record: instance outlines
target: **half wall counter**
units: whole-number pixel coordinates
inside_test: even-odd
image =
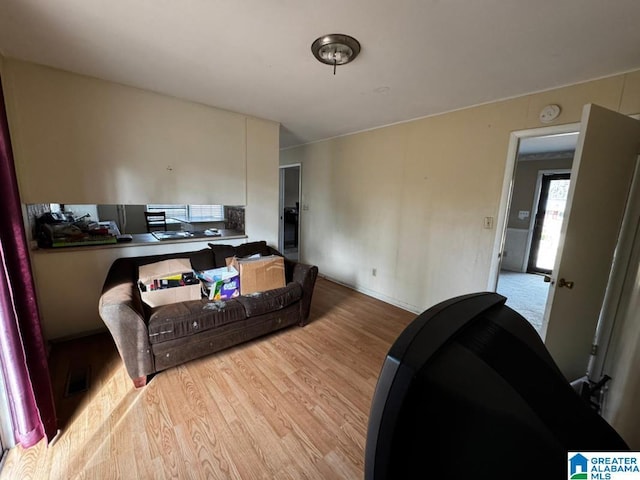
[[[193,233],[177,238],[161,239],[150,233],[130,235],[132,240],[113,244],[99,245],[71,246],[56,248],[34,248],[31,252],[32,267],[41,319],[45,338],[49,341],[58,341],[104,331],[105,327],[98,313],[98,303],[104,280],[113,261],[118,258],[193,251],[209,247],[208,243],[223,243],[236,246],[248,242],[248,236],[235,230],[220,230],[220,236]]]

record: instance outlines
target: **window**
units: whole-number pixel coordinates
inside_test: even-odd
[[[147,211],[151,212],[164,211],[167,218],[174,217],[187,218],[187,205],[163,204],[151,204],[147,206]]]
[[[174,217],[182,218],[188,220],[193,220],[205,218],[208,220],[217,221],[215,220],[224,221],[224,205],[186,205],[164,204],[149,204],[147,207],[147,211],[165,211],[167,218]]]
[[[188,205],[188,212],[189,218],[193,219],[198,218],[203,218],[220,220],[224,220],[224,207],[221,205]]]

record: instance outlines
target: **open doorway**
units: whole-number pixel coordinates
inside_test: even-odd
[[[496,291],[506,297],[508,305],[526,318],[541,335],[545,308],[549,291],[549,283],[545,282],[545,276],[551,273],[555,260],[570,180],[570,174],[578,133],[573,132],[526,137],[519,140],[512,183],[512,190],[507,212],[507,219]]]
[[[501,255],[503,249],[510,251],[504,241],[513,187],[518,145],[522,139],[536,135],[569,132],[571,127],[580,130],[572,166],[572,177],[557,255],[550,278],[550,286],[543,317],[541,336],[550,354],[565,377],[576,385],[584,385],[584,378],[597,383],[602,379],[593,376],[595,359],[602,358],[610,348],[607,332],[611,331],[611,319],[621,301],[622,280],[629,263],[629,256],[623,254],[625,233],[630,223],[629,205],[633,206],[633,185],[637,185],[638,139],[640,135],[640,122],[630,117],[594,104],[586,104],[583,109],[580,125],[573,124],[512,133],[509,145],[498,223],[501,227],[495,238],[494,248],[495,256],[492,262],[488,289],[496,289],[502,260]],[[635,229],[638,222],[631,221]]]
[[[297,261],[300,261],[300,215],[299,215],[301,195],[301,165],[299,164],[280,166],[280,194],[279,209],[280,213],[279,224],[279,251],[284,254],[286,258]]]

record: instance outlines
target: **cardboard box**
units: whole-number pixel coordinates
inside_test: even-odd
[[[286,286],[285,280],[284,263],[283,257],[272,255],[263,257],[242,259],[235,257],[226,258],[226,264],[234,267],[238,270],[240,277],[240,289],[241,295],[245,295],[257,292],[261,292]]]
[[[240,296],[240,279],[239,272],[232,266],[224,267],[198,272],[198,277],[203,281],[207,295],[210,300],[226,300]]]
[[[193,272],[188,258],[182,258],[178,259],[171,259],[158,262],[151,264],[140,266],[138,284],[143,302],[152,307],[191,300],[197,300],[201,298],[201,288],[199,282],[188,285],[184,285],[155,289],[154,285],[161,284],[168,285],[176,282],[176,278],[182,278],[183,274],[192,274]]]

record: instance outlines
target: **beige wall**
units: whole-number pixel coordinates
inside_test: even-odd
[[[3,79],[21,197],[24,203],[128,204],[175,203],[245,205],[247,201],[247,142],[256,142],[247,135],[247,116],[96,79],[15,60],[6,60]],[[260,139],[269,149],[278,148],[277,130]]]
[[[394,304],[420,312],[440,301],[460,294],[487,290],[493,284],[492,261],[500,224],[489,230],[483,228],[483,217],[498,217],[506,168],[507,153],[511,132],[542,127],[537,116],[545,105],[556,102],[563,110],[555,125],[580,122],[583,105],[591,102],[628,115],[640,112],[640,71],[609,78],[467,109],[285,150],[280,153],[280,164],[302,163],[303,208],[301,212],[301,249],[304,261],[318,265],[321,274]],[[626,351],[609,370],[617,377],[612,383],[610,402],[612,406],[605,415],[635,449],[640,448],[640,437],[634,433],[640,430],[640,418],[634,408],[640,400],[640,389],[636,378],[627,378],[623,372],[637,371],[638,348],[625,340],[638,338],[637,327],[628,334],[618,331],[616,351]],[[631,313],[633,325],[638,325],[637,310]]]
[[[3,81],[22,203],[116,204],[178,203],[244,205],[246,209],[246,232],[250,240],[265,240],[277,246],[279,138],[279,123],[218,109],[96,79],[15,60],[5,60]]]
[[[303,203],[309,207],[301,219],[304,260],[319,265],[320,273],[415,311],[456,294],[485,289],[495,231],[483,229],[483,217],[497,215],[507,145],[509,135],[495,135],[495,131],[507,132],[509,119],[517,116],[520,102],[516,101],[473,109],[335,139],[281,152],[281,163],[303,162]]]
[[[498,217],[510,135],[512,131],[543,127],[537,116],[545,104],[558,103],[563,110],[555,124],[580,122],[583,105],[592,102],[611,109],[631,113],[640,111],[640,75],[633,73],[485,105],[280,151],[280,164],[303,163],[303,203],[310,208],[301,212],[301,247],[305,261],[318,265],[322,274],[378,297],[417,312],[451,296],[486,289],[490,282],[490,266],[497,229],[483,229],[483,217]]]
[[[257,240],[265,240],[270,245],[277,249],[278,241],[279,166],[279,125],[273,122],[266,121],[248,117],[247,125],[247,205],[245,209],[245,231],[250,241]]]
[[[3,84],[22,203],[132,204],[163,203],[224,204],[245,206],[247,241],[264,240],[277,247],[278,224],[279,124],[100,80],[6,58],[2,64]],[[186,244],[163,244],[155,246],[120,246],[112,248],[92,248],[69,251],[32,252],[32,264],[44,331],[48,340],[89,333],[103,326],[97,311],[99,293],[110,263],[118,257],[193,250],[205,247],[208,242]],[[73,283],[59,281],[67,277],[76,279]]]

